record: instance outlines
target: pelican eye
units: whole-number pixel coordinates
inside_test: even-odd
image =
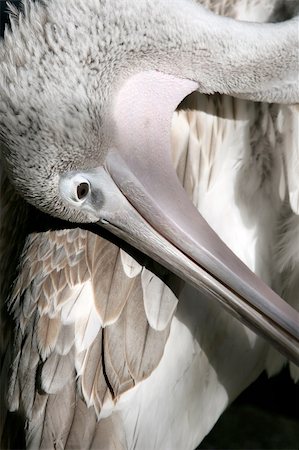
[[[80,200],[84,199],[88,194],[90,189],[90,187],[88,183],[86,182],[81,182],[77,187],[77,198]]]

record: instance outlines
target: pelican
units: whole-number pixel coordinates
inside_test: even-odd
[[[5,334],[4,345],[8,345],[3,373],[11,366],[6,386],[9,411],[18,411],[23,418],[27,448],[136,449],[194,449],[213,426],[227,405],[266,368],[272,374],[290,359],[294,378],[299,359],[298,334],[299,317],[296,307],[298,280],[298,256],[293,243],[298,230],[297,129],[298,110],[289,104],[298,103],[298,18],[267,24],[243,22],[241,2],[232,2],[229,14],[235,18],[222,17],[191,1],[51,0],[42,3],[24,2],[24,15],[14,15],[11,28],[0,47],[0,113],[1,159],[5,169],[2,182],[4,244],[15,223],[23,226],[21,236],[13,248],[5,246],[2,265],[8,272],[3,291],[9,291],[8,308],[14,322],[13,332]],[[277,11],[267,1],[252,20],[269,21]],[[17,262],[20,248],[18,275],[11,291],[10,280],[15,276],[11,261]],[[207,5],[221,13],[224,1]]]

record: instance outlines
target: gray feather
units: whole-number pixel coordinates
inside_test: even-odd
[[[97,424],[96,431],[92,444],[90,448],[93,450],[125,450],[127,447],[120,416],[116,413],[113,413],[110,417],[103,419]]]
[[[61,323],[58,317],[51,319],[46,315],[39,317],[37,328],[37,340],[38,346],[42,359],[45,360],[48,355],[53,351],[56,345],[59,334],[60,333]]]
[[[54,448],[62,450],[64,447],[74,416],[74,410],[76,402],[75,397],[75,380],[73,380],[67,384],[62,391],[55,395],[51,395],[47,396],[47,402],[45,406],[44,413],[40,418],[39,422],[29,424],[28,443],[28,448],[40,448],[45,449]],[[40,434],[40,442],[38,446],[36,437]],[[42,432],[38,433],[38,428],[42,428]]]
[[[87,260],[89,265],[89,269],[92,274],[92,281],[96,308],[101,318],[103,325],[109,324],[117,320],[127,300],[127,296],[131,286],[131,279],[125,274],[121,263],[120,254],[120,249],[116,246],[95,236],[91,236],[88,241]]]
[[[72,347],[74,343],[75,338],[74,327],[73,325],[63,325],[60,330],[60,332],[55,346],[55,350],[58,354],[62,355],[66,355],[70,350]]]
[[[47,359],[43,365],[42,364],[40,379],[41,377],[41,386],[42,390],[49,394],[55,394],[59,393],[70,380],[75,378],[74,364],[74,360],[73,353],[71,352],[66,355],[62,356],[56,353],[52,353]]]
[[[84,402],[79,398],[78,398],[76,402],[76,407],[74,416],[68,435],[65,445],[65,449],[72,449],[89,450],[94,436],[97,424],[96,423],[96,416],[95,412],[93,408],[88,408]]]

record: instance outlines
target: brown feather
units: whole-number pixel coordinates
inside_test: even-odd
[[[132,376],[129,371],[126,359],[125,348],[126,331],[125,312],[126,307],[118,320],[118,321],[111,325],[106,327],[103,334],[104,336],[104,351],[105,373],[109,381],[114,399],[116,398],[135,384]]]
[[[64,449],[65,443],[67,439],[74,415],[76,400],[75,385],[75,381],[74,379],[67,384],[62,391],[55,395],[49,395],[44,409],[44,413],[40,418],[39,422],[31,422],[29,425],[29,429],[28,438],[31,442],[31,448],[52,449]],[[37,429],[41,427],[40,440],[39,446],[36,437],[39,434]]]
[[[88,245],[88,251],[87,258],[90,272],[92,275],[92,281],[96,308],[104,326],[117,320],[126,302],[126,295],[130,287],[130,281],[123,271],[120,255],[120,249],[109,242],[94,236],[93,240],[89,240]]]
[[[23,407],[27,417],[30,418],[32,413],[33,406],[35,394],[35,379],[39,360],[37,342],[35,330],[35,324],[33,320],[30,323],[29,334],[25,337],[20,361],[18,369],[19,373],[18,377],[19,381],[20,389],[20,396],[22,407]]]
[[[96,427],[96,415],[93,408],[88,408],[81,398],[77,398],[76,405],[75,413],[65,444],[65,449],[72,449],[89,450],[95,433]]]
[[[102,333],[99,333],[97,337],[92,344],[88,350],[84,359],[83,366],[81,382],[82,390],[85,400],[88,406],[93,403],[93,392],[94,386],[97,381],[97,371],[102,371],[102,361],[101,357],[102,351]],[[107,387],[105,382],[104,390],[106,391]]]
[[[71,323],[71,325],[65,325],[61,326],[58,338],[56,343],[55,350],[58,354],[62,355],[66,355],[70,350],[72,347],[74,343],[75,337],[74,327]]]
[[[20,393],[19,372],[19,368],[21,356],[21,350],[18,345],[18,353],[16,354],[11,367],[11,373],[9,381],[9,385],[6,400],[10,411],[15,411],[19,409],[20,401]]]
[[[123,432],[123,428],[120,416],[116,413],[113,413],[110,417],[103,419],[97,424],[96,431],[92,444],[90,448],[93,450],[123,450],[127,449],[126,440]]]
[[[148,376],[157,366],[163,354],[166,341],[169,335],[170,325],[168,325],[164,331],[157,331],[150,327],[147,321],[142,299],[143,295],[140,277],[138,280],[138,287],[136,286],[126,305],[125,316],[126,328],[125,341],[126,359],[131,375],[136,381],[140,381]]]
[[[29,421],[27,437],[38,446],[55,445],[59,448],[66,439],[69,447],[76,441],[78,421],[85,407],[79,395],[92,407],[87,414],[101,418],[101,411],[111,407],[121,394],[134,387],[135,383],[150,375],[162,356],[169,329],[167,322],[163,332],[156,331],[149,326],[144,307],[140,271],[142,267],[125,253],[122,257],[118,247],[91,233],[77,229],[29,235],[23,254],[19,280],[15,288],[12,308],[22,327],[18,330],[18,346],[21,350],[20,358],[16,357],[11,382],[11,405],[18,408],[18,397]],[[68,382],[75,382],[76,373],[78,377],[78,391],[74,400],[80,409],[72,418],[70,412],[58,421],[52,418],[53,408],[63,408],[62,399],[71,396]],[[96,433],[94,444],[101,434],[105,437],[106,430],[101,424]],[[99,315],[106,325],[100,331]],[[129,277],[124,269],[124,261],[128,265]],[[89,347],[82,352],[83,340]],[[32,256],[41,258],[32,264]],[[172,313],[168,311],[166,322],[171,318]],[[86,435],[86,446],[91,445]],[[161,293],[161,303],[165,297]],[[41,392],[35,391],[39,385]],[[89,282],[93,289],[89,290]]]
[[[59,334],[61,326],[61,323],[58,317],[52,319],[45,315],[39,318],[37,328],[37,342],[40,353],[43,360],[45,360],[48,355],[52,352],[56,344]]]
[[[53,353],[50,355],[42,366],[40,375],[41,381],[41,389],[47,393],[52,394],[59,393],[70,380],[75,378],[74,361],[73,352],[71,352],[66,355],[62,356],[57,354],[58,353]]]

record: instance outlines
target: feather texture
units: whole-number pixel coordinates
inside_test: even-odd
[[[145,268],[142,271],[141,279],[143,294],[145,311],[150,326],[154,329],[160,331],[164,330],[170,322],[177,305],[177,299],[175,295],[165,282],[165,280],[162,280]]]
[[[281,144],[280,146],[284,160],[286,173],[288,198],[292,209],[294,213],[299,214],[299,185],[298,181],[299,165],[299,105],[294,105],[292,106],[280,106],[277,118],[277,128],[280,134]],[[285,195],[281,195],[284,200]]]
[[[142,444],[150,434],[152,448],[183,447],[190,448],[210,429],[229,400],[257,376],[264,366],[265,345],[257,340],[254,334],[245,331],[220,313],[215,316],[197,306],[197,318],[191,317],[187,305],[194,307],[194,299],[181,306],[178,316],[172,320],[177,304],[177,281],[164,273],[155,274],[141,265],[123,250],[94,234],[78,228],[29,234],[22,255],[19,273],[10,302],[16,324],[14,352],[8,397],[11,410],[23,410],[27,420],[27,444],[29,448],[146,448]],[[224,96],[206,96],[197,94],[188,98],[173,118],[172,136],[173,158],[180,180],[193,201],[226,242],[253,270],[270,283],[277,272],[285,279],[294,274],[292,287],[282,284],[285,296],[295,303],[298,290],[298,257],[294,246],[290,249],[297,235],[298,192],[296,107],[272,107],[250,103]],[[258,6],[263,11],[260,21],[274,13],[275,1],[201,0],[206,5],[220,14],[249,18]],[[10,186],[6,186],[5,198],[10,200],[8,210],[16,210],[12,217],[4,207],[6,237],[12,232],[11,241],[15,241],[20,211],[18,198]],[[273,272],[270,227],[279,214],[281,220],[277,267]],[[240,359],[249,360],[246,353],[256,348],[256,357],[243,380],[232,389],[232,384],[237,375]],[[237,361],[228,372],[229,384],[217,357],[228,348]],[[179,429],[172,396],[188,412],[180,419],[185,435]],[[3,273],[8,273],[7,262],[12,261],[16,267],[19,248],[5,253]],[[282,214],[280,197],[287,201],[289,195],[292,212]],[[197,329],[209,319],[215,324],[215,330]],[[235,349],[235,336],[242,337],[242,348],[238,353]],[[199,430],[195,437],[188,434],[192,420]],[[223,225],[233,198],[237,206]],[[212,380],[217,390],[218,400],[211,399]],[[222,201],[217,212],[210,206],[221,196]],[[159,422],[151,434],[152,417],[159,417]],[[202,415],[198,413],[201,404],[207,406]],[[232,239],[231,228],[240,230]],[[123,416],[118,412],[127,401]],[[242,189],[241,179],[247,181],[246,189]],[[271,212],[265,211],[264,205],[272,206]],[[234,338],[228,344],[226,333]],[[252,204],[259,212],[252,215]],[[127,427],[127,436],[123,435],[124,423]],[[228,182],[224,174],[233,174]],[[275,182],[279,173],[280,186]],[[177,441],[171,440],[176,431]],[[166,366],[166,377],[161,375]]]
[[[146,293],[142,286],[142,267],[118,247],[96,235],[79,229],[53,231],[29,235],[22,255],[20,269],[10,302],[10,308],[21,325],[17,332],[17,341],[21,350],[17,352],[13,366],[9,395],[10,410],[23,408],[28,421],[27,439],[29,448],[38,445],[45,448],[55,441],[56,448],[64,448],[66,440],[72,446],[74,425],[82,415],[83,403],[88,409],[88,415],[93,417],[95,440],[98,446],[99,430],[95,420],[106,414],[121,395],[151,374],[162,358],[177,300],[171,292],[171,307],[158,278],[146,269],[149,277],[154,277],[161,292],[159,303],[167,302],[166,313],[163,317],[163,331],[158,331],[149,324],[144,304],[151,298],[151,286],[146,286]],[[78,413],[74,405],[65,415],[59,410],[60,417],[53,419],[50,413],[55,407],[65,409],[69,401],[81,405]],[[78,392],[74,394],[74,383],[77,378]],[[85,436],[90,446],[91,437]],[[153,286],[154,295],[158,289]],[[37,397],[36,386],[40,390]],[[104,430],[102,423],[99,427]]]

